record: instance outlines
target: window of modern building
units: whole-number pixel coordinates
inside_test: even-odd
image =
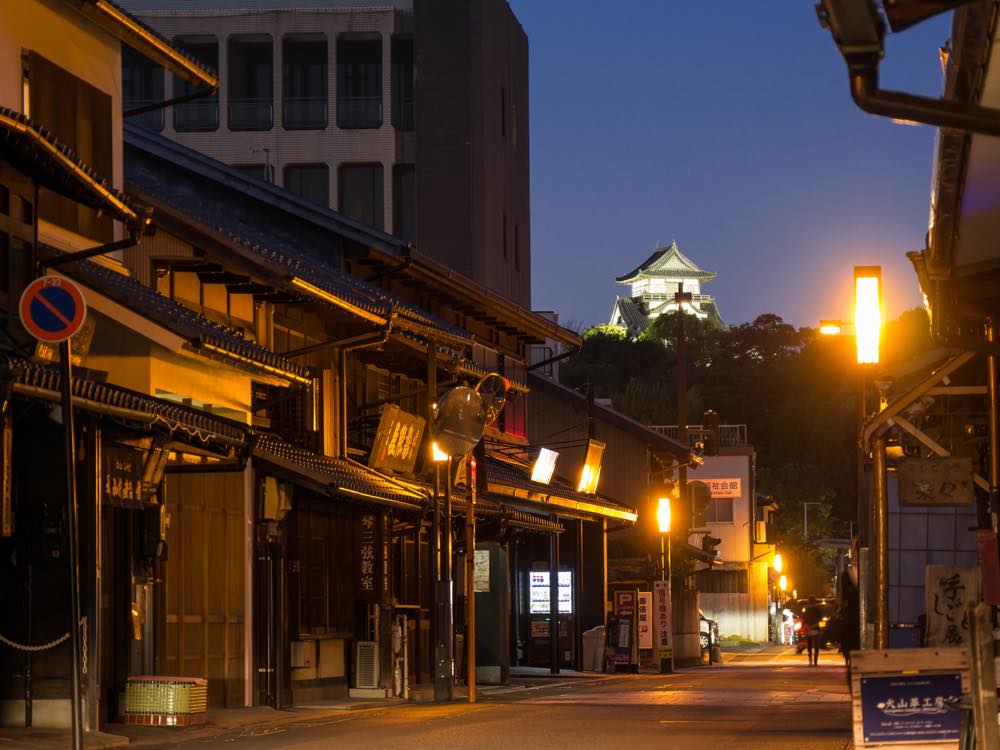
[[[284,188],[306,199],[323,206],[329,206],[329,170],[327,164],[301,164],[297,165],[287,165],[284,170]]]
[[[112,151],[112,101],[110,96],[34,52],[30,52],[25,60],[24,79],[30,115],[64,145],[70,148],[82,162],[89,165],[103,178],[110,180],[113,176]],[[113,223],[111,219],[58,194],[42,189],[40,193],[38,217],[90,238],[106,242],[113,240]]]
[[[734,521],[733,506],[733,501],[730,497],[723,499],[712,499],[705,513],[705,522],[730,523]]]
[[[391,51],[392,65],[392,112],[391,116],[393,126],[400,130],[413,130],[414,123],[414,41],[409,37],[393,38]]]
[[[163,67],[153,62],[127,45],[122,46],[122,76],[123,106],[124,112],[162,103],[164,99],[165,72]],[[129,119],[155,131],[161,131],[164,126],[164,111],[161,106],[150,111],[132,117]]]
[[[219,124],[219,99],[217,91],[210,96],[200,97],[189,101],[178,103],[173,106],[173,129],[178,132],[204,132],[217,131]],[[176,37],[174,44],[189,55],[214,71],[219,68],[219,47],[216,38],[211,36]],[[192,84],[175,75],[173,79],[173,98],[189,95],[197,91]]]
[[[382,39],[366,40],[340,39],[337,46],[337,125],[343,129],[379,128],[382,123]]]
[[[242,35],[229,37],[228,78],[229,130],[249,131],[270,130],[273,125],[273,46],[271,37],[267,35]]]
[[[282,125],[287,130],[324,129],[328,122],[328,83],[327,79],[328,57],[328,47],[325,35],[321,34],[287,35],[282,39]]]
[[[379,229],[384,228],[383,168],[381,164],[349,164],[341,166],[339,171],[338,202],[340,211],[349,217]]]
[[[393,234],[412,242],[416,242],[416,204],[415,167],[411,164],[397,164],[394,168],[393,211]]]
[[[250,177],[270,183],[273,183],[273,167],[265,164],[232,164],[233,168]]]

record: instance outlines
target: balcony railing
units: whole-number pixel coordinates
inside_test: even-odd
[[[173,109],[174,113],[174,130],[181,132],[197,132],[214,131],[218,129],[219,121],[219,108],[217,99],[213,97],[176,104]]]
[[[328,118],[328,102],[326,96],[312,97],[284,98],[282,107],[283,125],[284,129],[322,129],[327,126]]]
[[[747,438],[747,426],[743,424],[724,425],[719,425],[719,447],[736,447],[748,445]],[[687,430],[688,444],[692,446],[699,442],[704,443],[709,435],[709,429],[701,425],[688,425]],[[649,425],[649,428],[674,440],[679,440],[679,427],[675,425]]]
[[[675,292],[653,292],[645,291],[636,296],[638,298],[650,301],[664,301],[662,300],[673,301],[675,298]],[[714,298],[712,295],[696,294],[692,294],[692,302],[714,302]]]
[[[229,99],[229,130],[246,131],[269,130],[273,125],[273,100],[269,98]]]
[[[338,98],[337,105],[337,126],[344,129],[379,128],[382,123],[382,98],[378,97],[348,98]]]

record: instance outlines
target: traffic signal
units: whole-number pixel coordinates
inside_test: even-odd
[[[703,439],[704,445],[704,455],[711,456],[716,456],[719,454],[720,438],[720,425],[718,413],[712,410],[709,410],[704,413],[703,418],[704,435]]]
[[[700,481],[690,481],[688,484],[688,497],[690,502],[691,514],[691,528],[702,528],[705,524],[705,512],[708,510],[711,499],[711,493],[707,484]]]
[[[703,551],[718,557],[719,553],[716,546],[721,543],[721,539],[710,535],[711,534],[706,534],[701,541]]]

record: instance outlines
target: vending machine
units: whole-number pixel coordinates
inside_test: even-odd
[[[550,624],[551,620],[549,584],[550,574],[547,563],[535,563],[528,572],[528,642],[527,657],[530,665],[549,665],[551,660],[550,637]],[[569,666],[573,663],[574,649],[573,574],[571,570],[560,570],[558,577],[558,639],[560,666]]]

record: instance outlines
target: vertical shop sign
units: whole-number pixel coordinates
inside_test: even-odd
[[[980,598],[980,573],[977,567],[938,565],[927,565],[925,569],[925,588],[927,620],[927,631],[925,637],[925,646],[959,646],[969,644],[970,628],[966,608],[966,603],[977,603]]]
[[[661,660],[673,658],[672,635],[672,614],[670,581],[654,581],[654,622],[657,657]]]
[[[380,603],[384,587],[384,525],[383,514],[376,512],[366,512],[359,516],[356,537],[356,560],[358,600],[368,603]]]
[[[640,649],[653,649],[653,629],[652,624],[653,594],[650,592],[640,592],[638,596],[638,641]]]

